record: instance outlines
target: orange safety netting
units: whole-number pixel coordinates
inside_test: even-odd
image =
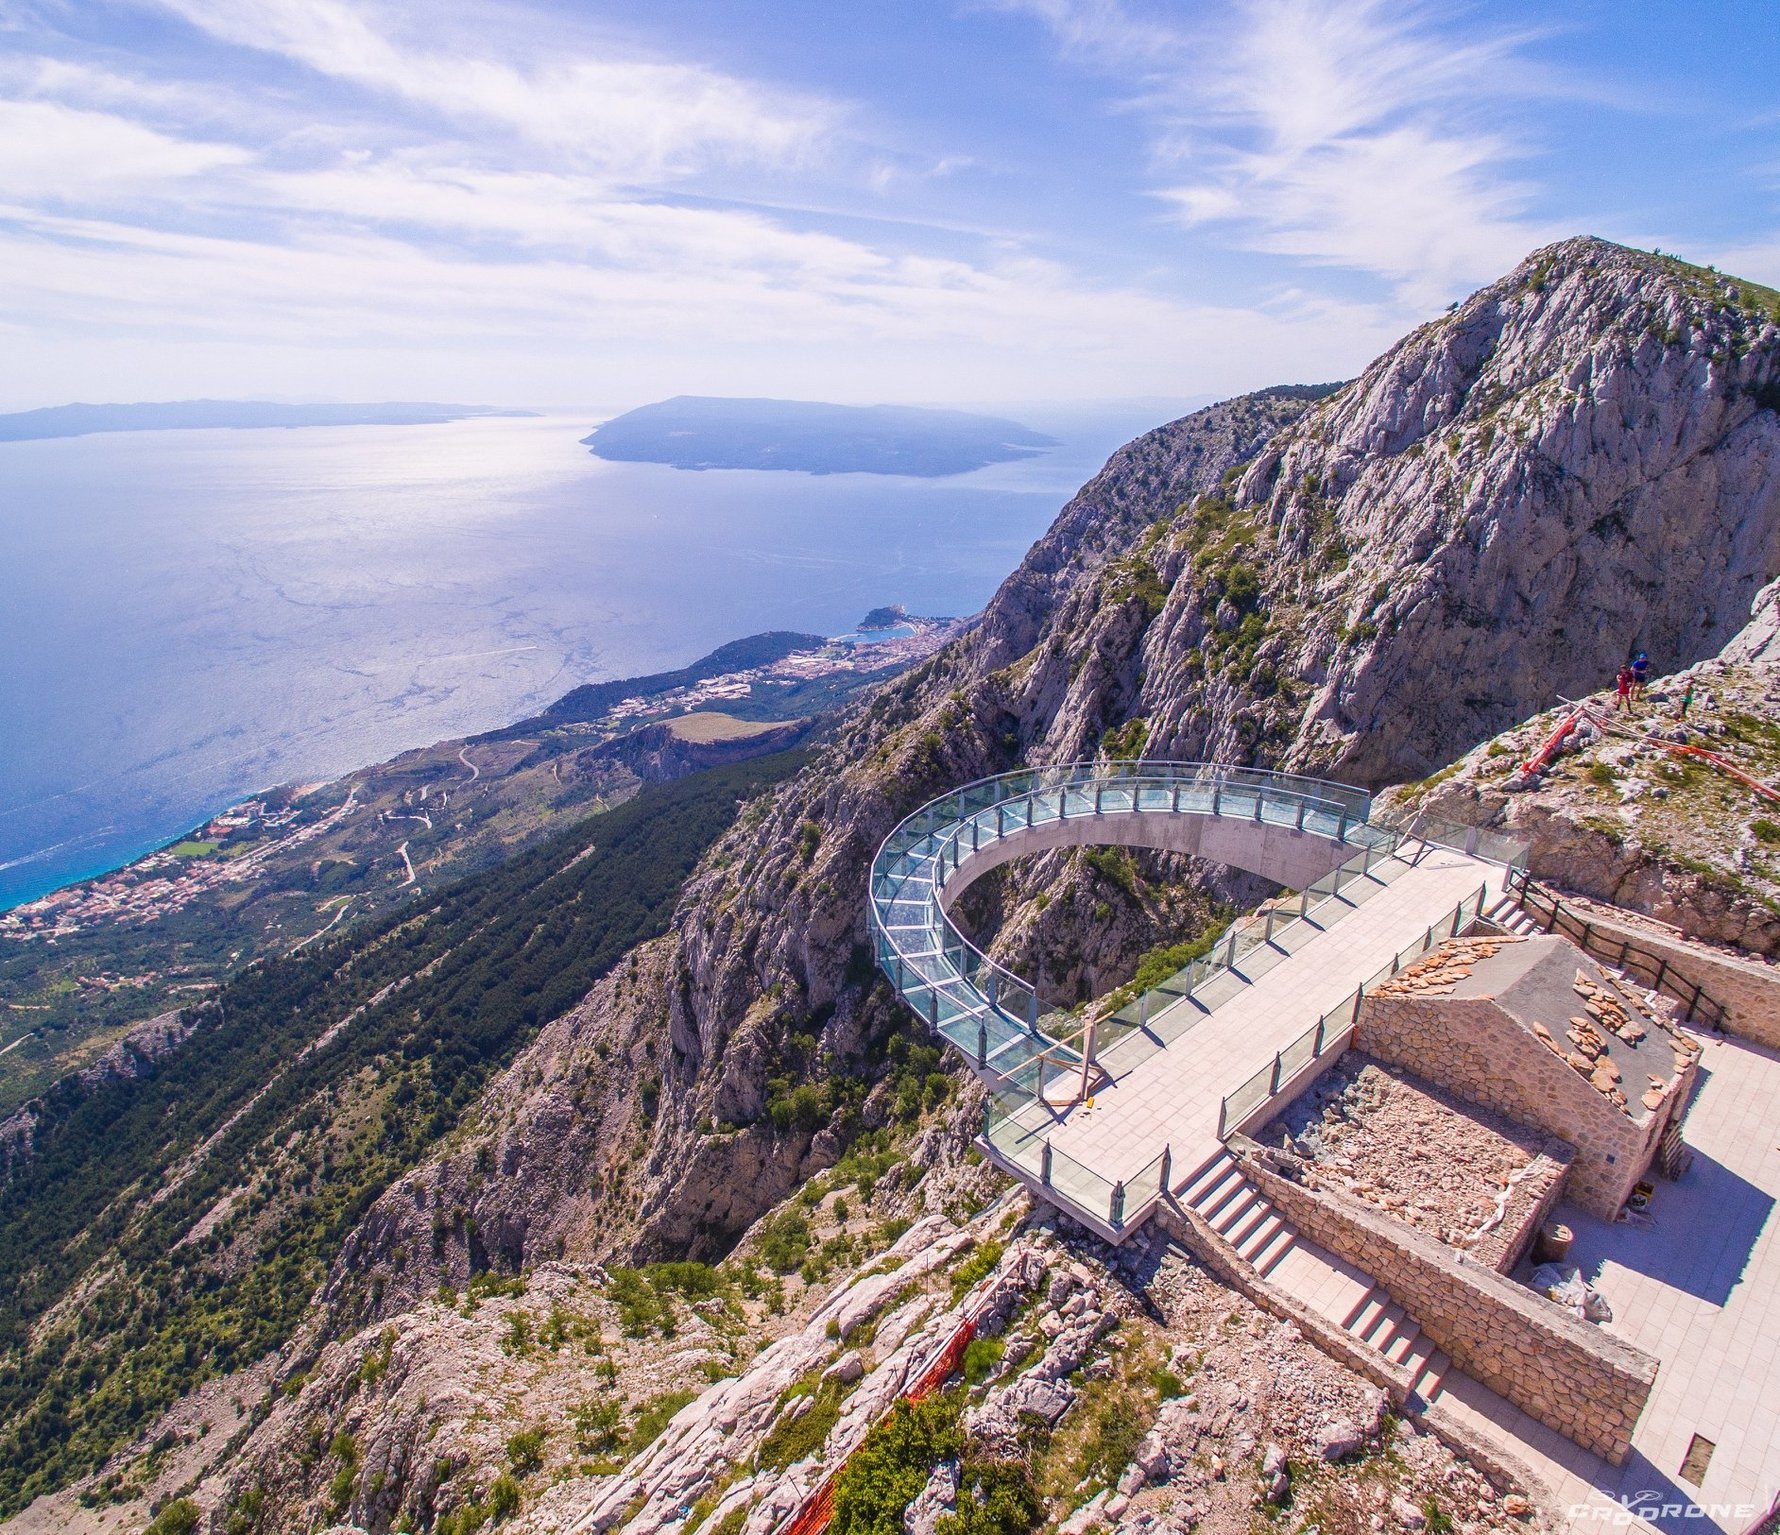
[[[950,1340],[916,1380],[901,1393],[904,1399],[917,1403],[934,1393],[960,1366],[965,1352],[977,1332],[974,1318],[967,1317],[962,1321]],[[844,1460],[803,1502],[789,1521],[780,1530],[779,1535],[823,1535],[833,1517],[835,1483],[847,1466]]]

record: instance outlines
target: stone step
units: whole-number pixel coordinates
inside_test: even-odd
[[[1241,1225],[1257,1204],[1262,1202],[1260,1194],[1245,1181],[1241,1187],[1232,1197],[1225,1201],[1211,1218],[1212,1226],[1227,1240],[1233,1240],[1231,1233]]]
[[[1411,1385],[1412,1392],[1425,1404],[1430,1405],[1437,1400],[1443,1389],[1444,1377],[1451,1365],[1450,1358],[1441,1351],[1436,1350],[1420,1374]]]
[[[1401,1307],[1380,1292],[1384,1303],[1372,1320],[1363,1331],[1356,1329],[1356,1334],[1365,1343],[1382,1353],[1391,1341],[1396,1338],[1405,1315]]]
[[[1373,1325],[1389,1303],[1382,1291],[1375,1287],[1364,1294],[1341,1323],[1343,1329],[1359,1337]]]
[[[1238,1167],[1232,1162],[1223,1172],[1216,1182],[1191,1201],[1192,1207],[1208,1220],[1232,1197],[1248,1186],[1246,1178]]]
[[[1413,1343],[1401,1361],[1408,1373],[1412,1383],[1421,1373],[1436,1350],[1432,1340],[1425,1332],[1418,1331]]]
[[[1221,1150],[1191,1176],[1180,1188],[1180,1198],[1183,1204],[1198,1209],[1201,1198],[1215,1187],[1234,1165],[1234,1160],[1227,1151]]]
[[[1250,1261],[1259,1276],[1265,1279],[1292,1249],[1296,1240],[1296,1230],[1288,1224],[1282,1222],[1280,1228],[1254,1256]]]
[[[1253,1265],[1255,1255],[1271,1241],[1285,1223],[1276,1210],[1269,1206],[1260,1220],[1253,1224],[1244,1235],[1234,1243],[1239,1256]]]
[[[1274,1208],[1266,1198],[1257,1191],[1254,1203],[1230,1227],[1226,1233],[1226,1238],[1240,1254],[1250,1238],[1274,1213]]]
[[[1405,1315],[1397,1325],[1396,1335],[1379,1350],[1386,1359],[1395,1364],[1407,1365],[1417,1343],[1423,1336],[1418,1324]]]

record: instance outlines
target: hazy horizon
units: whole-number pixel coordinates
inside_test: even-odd
[[[9,359],[0,410],[91,400],[597,401],[613,413],[678,393],[994,408],[1037,390],[1054,403],[1225,396],[1270,383],[1338,379],[1541,244],[1580,232],[1677,252],[1757,280],[1780,281],[1780,109],[1762,37],[1773,16],[1753,0],[1675,7],[1646,3],[1435,7],[1406,0],[969,0],[861,0],[841,27],[817,0],[738,8],[712,0],[451,2],[419,12],[377,0],[145,0],[126,6],[8,6],[0,37],[0,240]]]

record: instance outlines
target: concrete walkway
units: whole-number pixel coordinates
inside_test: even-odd
[[[1096,1091],[1092,1100],[1060,1112],[1043,1128],[1054,1148],[1109,1179],[1130,1180],[1169,1145],[1177,1184],[1217,1154],[1221,1100],[1375,975],[1482,886],[1488,886],[1487,906],[1499,892],[1505,870],[1459,852],[1431,846],[1421,852],[1419,861],[1247,987],[1243,987],[1165,1049],[1150,1055],[1125,1075]]]

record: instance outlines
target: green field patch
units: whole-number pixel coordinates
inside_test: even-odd
[[[747,721],[726,713],[712,711],[691,713],[669,719],[666,723],[674,737],[688,742],[700,744],[747,739],[781,728],[782,721]]]

